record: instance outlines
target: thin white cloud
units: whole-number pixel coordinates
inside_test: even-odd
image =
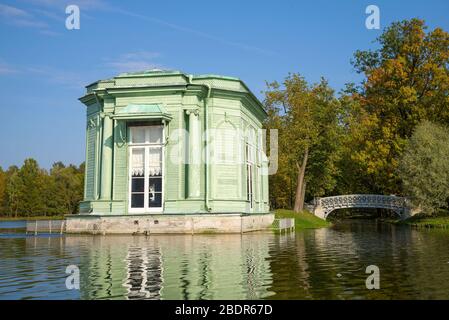
[[[59,36],[62,34],[58,32],[57,32],[47,29],[42,29],[38,32],[41,34],[49,36]]]
[[[31,11],[37,15],[45,17],[58,22],[62,24],[62,26],[65,22],[67,16],[63,14],[58,14],[48,10],[40,9],[31,9]]]
[[[65,8],[69,5],[78,5],[83,12],[83,18],[89,18],[89,15],[84,12],[91,10],[104,10],[108,7],[104,1],[98,0],[27,0],[22,1],[27,8],[26,10],[13,6],[4,4],[0,4],[0,23],[4,23],[10,25],[18,27],[33,28],[40,34],[52,36],[61,35],[61,33],[54,30],[55,22],[59,25],[59,29],[64,28],[67,15],[65,12]]]
[[[64,12],[65,8],[70,5],[76,5],[82,10],[104,10],[110,7],[108,3],[102,0],[22,0],[25,2],[31,4],[35,6],[56,9],[60,11]]]
[[[108,10],[121,14],[158,24],[169,28],[178,31],[211,40],[221,43],[225,45],[235,47],[246,50],[255,52],[266,55],[272,55],[277,54],[270,50],[265,49],[250,45],[238,42],[230,41],[226,39],[219,37],[213,35],[205,32],[196,30],[165,21],[157,18],[151,17],[137,13],[132,12],[118,8],[109,7]]]
[[[19,72],[17,69],[10,65],[1,61],[0,62],[0,75],[13,74]]]
[[[18,18],[25,18],[29,17],[29,14],[25,11],[18,8],[2,4],[0,4],[0,13],[3,17]]]
[[[26,65],[18,66],[10,64],[0,58],[0,76],[4,77],[30,75],[41,79],[44,81],[71,89],[78,89],[83,88],[86,84],[91,82],[93,76],[88,72],[74,72],[69,70],[53,67],[46,65]],[[147,51],[137,51],[122,54],[112,59],[104,59],[103,63],[103,67],[115,74],[125,72],[141,71],[153,69],[168,69],[155,61],[154,60],[160,57],[160,53]]]
[[[32,65],[18,66],[10,64],[1,59],[0,60],[0,77],[2,76],[6,77],[17,76],[30,75],[38,77],[43,81],[47,81],[54,84],[60,85],[67,88],[78,89],[83,88],[89,81],[85,74],[82,75],[78,73],[69,71],[68,70],[55,68],[43,65],[40,66],[36,65]]]
[[[47,24],[45,22],[41,21],[28,12],[24,10],[8,5],[0,4],[0,15],[2,22],[12,25],[20,27],[43,28],[47,28]]]
[[[116,72],[127,72],[140,71],[152,69],[156,68],[160,69],[164,68],[158,63],[154,62],[154,59],[160,58],[160,54],[156,52],[142,51],[133,52],[121,54],[121,55],[114,59],[105,59],[105,65],[107,68],[111,68]]]
[[[35,76],[40,76],[45,80],[55,84],[61,85],[68,88],[77,89],[83,88],[88,81],[78,73],[51,67],[45,66],[30,66],[22,68],[22,71],[27,73],[37,75]]]
[[[79,6],[82,17],[90,17],[82,11],[97,11],[110,12],[123,15],[130,17],[135,18],[165,27],[186,34],[210,40],[228,46],[269,56],[276,55],[276,52],[248,44],[234,41],[213,35],[207,32],[196,30],[183,26],[158,18],[126,10],[114,5],[109,4],[103,0],[22,0],[37,7],[55,10],[59,13],[67,6],[73,4]]]

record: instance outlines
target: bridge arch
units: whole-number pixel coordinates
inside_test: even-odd
[[[317,216],[326,220],[330,213],[338,209],[355,208],[375,208],[388,209],[396,212],[401,219],[404,219],[410,216],[411,210],[408,199],[404,197],[369,194],[353,194],[349,195],[343,195],[319,198],[314,199],[313,213]]]

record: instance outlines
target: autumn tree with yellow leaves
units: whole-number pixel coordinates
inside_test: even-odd
[[[398,169],[406,146],[416,127],[424,121],[449,125],[449,34],[440,28],[429,31],[423,20],[411,19],[391,24],[377,40],[378,50],[357,51],[352,62],[355,70],[365,76],[360,85],[350,84],[336,97],[333,91],[324,80],[319,84],[310,86],[299,74],[290,74],[282,84],[275,82],[269,84],[265,97],[265,103],[269,116],[265,127],[279,129],[279,172],[270,178],[270,195],[272,207],[294,208],[296,212],[302,209],[305,200],[318,196],[355,193],[398,194],[407,195]]]
[[[392,194],[402,193],[401,184],[398,174],[398,165],[406,143],[419,123],[425,120],[449,124],[449,34],[438,27],[428,32],[424,21],[415,19],[394,23],[386,29],[378,39],[379,49],[372,51],[357,51],[354,56],[353,64],[357,71],[364,74],[366,78],[362,85],[362,90],[354,95],[361,107],[358,116],[358,132],[353,132],[352,143],[354,150],[351,157],[365,176],[370,190],[377,193]]]
[[[269,116],[266,128],[279,130],[279,158],[278,173],[270,179],[270,192],[272,205],[276,207],[292,207],[295,212],[303,211],[306,197],[314,197],[324,195],[335,187],[337,173],[336,162],[338,155],[338,140],[339,128],[338,123],[339,103],[326,80],[322,79],[319,83],[310,86],[300,74],[289,74],[282,84],[275,82],[269,84],[265,97],[265,103]]]

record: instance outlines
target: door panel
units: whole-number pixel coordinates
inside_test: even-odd
[[[163,126],[145,126],[131,127],[130,156],[130,187],[130,212],[141,213],[155,211],[161,211],[163,206],[163,146],[161,143],[163,140]]]
[[[130,165],[131,175],[131,208],[144,208],[145,200],[145,192],[144,188],[145,184],[145,148],[133,148],[131,151],[131,161]]]

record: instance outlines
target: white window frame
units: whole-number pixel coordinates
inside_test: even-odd
[[[165,134],[164,125],[156,125],[132,126],[129,126],[129,132],[128,161],[129,165],[128,166],[128,213],[159,213],[163,212],[164,206],[165,190],[164,186],[165,182],[165,147],[164,149]],[[139,149],[144,148],[144,173],[145,171],[144,180],[144,208],[131,208],[132,184],[132,153],[134,149]],[[151,148],[161,148],[161,168],[162,172],[161,177],[161,207],[149,207],[149,156]],[[150,137],[149,130],[145,131],[145,143],[133,143],[132,130],[133,127],[140,127],[144,128],[155,127],[160,127],[162,130],[161,143],[150,143]]]
[[[251,211],[254,207],[254,160],[255,152],[254,148],[255,146],[248,141],[249,139],[246,142],[245,146],[246,168],[246,188],[247,194],[246,199],[249,203],[249,208]]]

